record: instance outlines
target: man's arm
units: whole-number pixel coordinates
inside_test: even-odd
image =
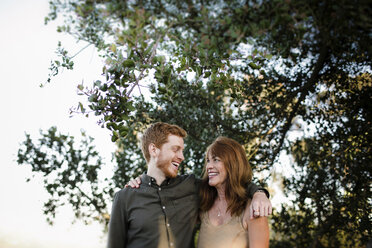
[[[268,191],[264,188],[260,188],[255,184],[251,182],[247,187],[247,192],[250,198],[252,199],[255,193],[257,192],[261,192],[265,193],[268,199],[270,198],[270,195]]]
[[[260,188],[256,185],[254,183],[250,183],[247,187],[247,191],[248,195],[252,200],[252,204],[247,204],[243,219],[245,219],[247,224],[249,219],[253,219],[254,217],[267,216],[271,215],[272,211],[272,207],[271,203],[269,199],[269,193],[266,189],[262,188]],[[141,183],[141,181],[140,177],[135,178],[137,179],[131,179],[127,186],[126,187],[138,188]]]
[[[249,196],[252,200],[251,204],[247,204],[244,216],[243,218],[246,220],[251,219],[255,218],[253,217],[267,216],[271,215],[272,211],[272,206],[268,196],[270,196],[267,190],[263,188],[259,188],[258,186],[253,183],[250,183],[247,187],[247,192]]]
[[[108,237],[107,248],[124,248],[126,247],[127,239],[127,221],[125,215],[122,210],[123,206],[121,205],[120,196],[120,191],[115,194],[113,202],[108,231]]]

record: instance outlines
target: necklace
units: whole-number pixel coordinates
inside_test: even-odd
[[[217,214],[218,217],[223,217],[221,212],[222,212],[219,206],[217,206],[218,213]]]
[[[221,217],[221,210],[219,206],[217,205],[219,205],[217,202],[216,206],[218,211],[217,216],[220,217]],[[219,198],[218,197],[218,202],[222,204],[222,200]]]

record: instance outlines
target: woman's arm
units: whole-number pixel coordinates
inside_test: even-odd
[[[267,217],[258,217],[260,218],[250,219],[248,223],[249,246],[251,248],[268,248],[269,246],[269,229]]]
[[[268,248],[269,246],[269,228],[268,221],[267,217],[260,217],[252,219],[244,220],[242,221],[247,221],[248,228],[249,246],[251,248]],[[248,203],[250,206],[251,202],[249,199]]]

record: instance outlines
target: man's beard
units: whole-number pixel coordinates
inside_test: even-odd
[[[175,173],[172,169],[173,166],[169,160],[161,160],[163,161],[159,161],[159,164],[158,162],[157,166],[164,174],[167,178],[175,178],[177,175],[177,170]]]

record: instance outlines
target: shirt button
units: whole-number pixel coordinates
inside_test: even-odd
[[[170,225],[168,222],[167,224],[168,228]]]
[[[151,182],[149,182],[150,187],[151,186]]]
[[[165,209],[165,206],[161,207],[164,209]]]
[[[161,191],[161,188],[157,189],[160,191]]]

